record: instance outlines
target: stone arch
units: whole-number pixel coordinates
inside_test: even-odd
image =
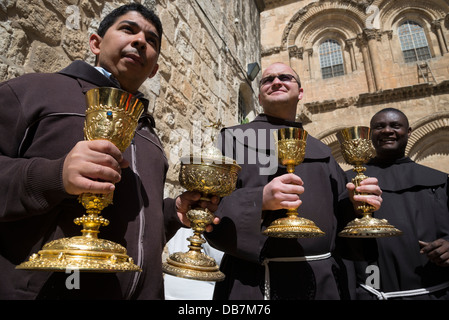
[[[250,121],[252,121],[259,112],[261,112],[258,102],[256,98],[257,98],[248,83],[244,82],[242,82],[239,86],[238,95],[239,95],[238,99],[243,99],[245,108],[245,112],[246,118]],[[236,104],[238,108],[239,101],[237,104]],[[237,110],[236,115],[239,114]]]
[[[398,24],[403,21],[403,16],[405,15],[414,16],[418,21],[416,22],[425,22],[430,23],[434,20],[446,17],[448,5],[441,1],[407,0],[401,0],[391,1],[385,0],[379,5],[380,13],[380,20],[384,30],[393,30],[394,33]]]
[[[406,155],[416,162],[424,164],[431,164],[432,160],[437,158],[442,165],[446,164],[446,168],[440,167],[439,169],[449,173],[449,112],[440,112],[421,119],[410,125],[413,130],[408,142],[406,150]]]
[[[346,163],[343,157],[340,149],[340,145],[336,136],[336,133],[341,130],[346,128],[347,126],[342,125],[342,126],[333,127],[318,134],[315,137],[328,146],[331,150],[333,156],[337,162],[345,171],[353,167]]]
[[[326,23],[333,23],[339,26],[339,29],[348,30],[352,29],[353,37],[364,29],[365,13],[360,5],[352,1],[319,1],[317,2],[313,2],[296,12],[287,24],[287,25],[283,32],[281,43],[281,48],[286,49],[298,42],[305,43],[304,39],[302,37],[309,34],[318,25],[322,31],[322,18],[326,18]],[[313,23],[321,20],[321,23]]]
[[[359,65],[360,53],[355,45],[358,35],[363,32],[366,17],[364,7],[355,1],[348,0],[344,1],[319,1],[311,3],[296,12],[290,20],[283,32],[281,50],[288,50],[289,55],[291,62],[298,70],[302,77],[306,79],[321,79],[322,71],[320,67],[319,48],[319,44],[326,39],[336,40],[340,45],[342,52],[344,75],[349,74],[357,69],[357,65]],[[325,27],[323,29],[323,21],[326,21]],[[303,52],[308,54],[303,56]]]
[[[442,40],[438,38],[434,25],[435,22],[443,20],[449,10],[449,5],[443,1],[437,0],[433,1],[415,0],[400,0],[396,1],[383,1],[380,6],[381,8],[380,14],[384,29],[392,31],[392,38],[398,40],[398,26],[407,20],[412,20],[419,24],[423,27],[427,40],[429,48],[433,57],[437,56],[439,51],[437,43]],[[399,48],[399,44],[398,41],[394,41],[396,47]],[[399,59],[401,57],[397,56],[395,57]]]
[[[330,13],[322,13],[318,14],[301,30],[293,41],[299,47],[312,47],[324,37],[329,34],[335,34],[338,38],[346,40],[347,39],[355,38],[361,30],[359,22],[352,19],[350,20],[346,18],[343,20],[342,13],[328,12]],[[326,20],[326,28],[323,28],[322,20]]]

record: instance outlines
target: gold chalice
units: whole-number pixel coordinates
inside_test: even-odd
[[[228,195],[234,191],[236,185],[238,174],[241,169],[234,160],[224,157],[217,148],[212,148],[198,156],[181,157],[181,167],[179,176],[179,180],[182,186],[190,191],[197,191],[202,194],[201,200],[210,201],[210,197],[215,195],[221,197]],[[187,212],[187,216],[191,223],[191,227],[193,230],[193,235],[187,239],[190,243],[188,252],[176,252],[170,255],[167,260],[163,265],[163,271],[168,274],[184,278],[207,281],[220,281],[224,280],[225,276],[220,270],[215,260],[202,252],[202,244],[206,242],[202,237],[207,225],[211,224],[215,216],[206,208],[193,208]]]
[[[354,126],[339,131],[336,135],[341,147],[343,157],[347,163],[354,166],[353,171],[357,173],[351,182],[357,187],[361,184],[359,183],[367,178],[363,173],[366,169],[363,165],[368,162],[371,158],[375,156],[375,151],[372,145],[370,128],[362,126]],[[377,219],[372,216],[375,209],[375,207],[366,203],[364,203],[356,208],[362,212],[363,217],[359,219],[357,218],[350,222],[338,235],[344,237],[371,238],[394,236],[402,234],[402,232],[393,226],[385,219]]]
[[[39,252],[34,254],[25,262],[15,268],[20,269],[52,271],[64,271],[68,269],[76,269],[80,271],[99,272],[110,272],[141,271],[141,269],[133,263],[133,259],[128,256],[125,248],[114,242],[98,238],[99,227],[108,225],[109,221],[100,215],[102,210],[112,203],[113,193],[105,194],[96,194],[86,193],[79,196],[79,200],[86,210],[87,215],[75,219],[74,223],[83,227],[81,231],[82,235],[69,238],[58,239],[45,244]],[[84,128],[84,134],[85,140],[105,139],[111,141],[123,152],[130,144],[137,126],[138,120],[144,109],[143,103],[127,92],[115,88],[103,87],[89,90],[86,94],[87,107]]]
[[[275,141],[278,157],[280,162],[287,167],[287,173],[294,173],[295,167],[303,162],[305,155],[306,141],[308,134],[306,130],[299,128],[290,127],[279,129],[274,132]],[[280,218],[272,222],[268,228],[263,231],[263,234],[271,237],[288,238],[305,238],[321,236],[325,234],[321,229],[316,226],[314,222],[306,218],[298,217],[298,213],[297,209],[287,209],[287,217]]]

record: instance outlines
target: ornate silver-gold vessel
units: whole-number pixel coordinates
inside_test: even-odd
[[[236,185],[238,174],[241,168],[234,160],[224,157],[218,149],[212,147],[198,156],[190,156],[181,158],[181,167],[179,175],[180,184],[189,191],[196,191],[201,193],[201,200],[210,201],[211,196],[225,197],[234,191]],[[202,244],[206,242],[202,236],[207,226],[212,223],[215,215],[206,208],[192,208],[187,212],[187,216],[191,223],[191,227],[193,230],[193,235],[187,239],[190,243],[188,252],[176,252],[170,255],[167,260],[163,265],[163,271],[168,274],[189,279],[207,281],[220,281],[224,280],[225,276],[220,270],[215,260],[202,252]]]
[[[375,156],[375,151],[371,141],[371,132],[369,127],[361,126],[354,126],[339,131],[336,135],[341,147],[342,156],[347,163],[354,166],[353,171],[357,173],[351,182],[357,187],[361,184],[359,183],[367,178],[363,172],[367,170],[364,166],[369,160]],[[362,218],[357,218],[347,224],[347,225],[338,235],[344,237],[371,238],[394,236],[400,235],[403,233],[394,227],[385,219],[378,219],[373,217],[373,212],[375,211],[375,207],[366,203],[364,203],[356,208],[362,212]],[[360,194],[356,192],[354,194]]]
[[[280,162],[287,167],[287,173],[294,173],[295,167],[304,161],[306,144],[308,134],[307,131],[301,128],[291,127],[279,129],[273,133],[274,135],[277,154]],[[296,209],[287,209],[287,217],[277,219],[270,224],[263,232],[263,234],[271,237],[288,238],[305,238],[321,236],[325,234],[314,222],[308,219],[298,216],[297,207]]]
[[[99,227],[108,225],[109,221],[100,215],[102,210],[112,203],[113,193],[106,194],[95,194],[87,193],[79,195],[79,201],[86,210],[86,215],[75,219],[74,223],[83,227],[81,231],[82,235],[69,238],[58,239],[45,244],[39,252],[34,254],[25,262],[15,268],[19,269],[53,271],[64,271],[68,269],[76,269],[80,271],[99,272],[112,272],[141,271],[140,267],[134,264],[133,259],[127,255],[126,248],[114,242],[98,238]],[[142,102],[130,94],[120,89],[104,87],[89,90],[86,94],[87,107],[84,128],[84,134],[85,140],[105,139],[111,141],[123,152],[130,144],[137,126],[138,120],[144,109]]]

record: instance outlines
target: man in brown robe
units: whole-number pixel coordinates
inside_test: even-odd
[[[163,299],[162,252],[165,243],[186,220],[185,213],[190,205],[199,198],[199,194],[187,192],[175,199],[163,199],[163,192],[168,163],[162,146],[154,130],[156,124],[147,109],[148,102],[138,90],[145,79],[153,77],[157,71],[162,32],[161,22],[153,12],[136,3],[120,7],[109,14],[100,25],[98,32],[90,37],[90,48],[97,58],[95,68],[82,61],[76,61],[60,72],[52,74],[30,74],[0,83],[0,299]],[[79,288],[68,288],[65,283],[69,274],[18,270],[14,268],[51,240],[80,235],[80,228],[73,223],[74,219],[83,216],[85,210],[78,201],[78,195],[86,192],[107,193],[114,191],[113,203],[101,212],[111,222],[109,226],[101,228],[101,238],[120,243],[143,272],[105,273],[80,273]],[[83,129],[86,106],[85,93],[95,87],[120,87],[144,101],[146,106],[131,146],[122,154],[114,144],[106,140],[84,141]]]
[[[404,154],[412,129],[405,114],[398,109],[388,108],[380,111],[373,116],[370,123],[373,145],[376,150],[376,157],[366,165],[365,175],[378,178],[383,194],[382,207],[373,215],[377,218],[386,219],[397,228],[403,232],[402,236],[371,239],[352,240],[353,244],[357,243],[363,250],[364,260],[356,263],[361,287],[358,291],[360,299],[449,299],[449,215],[448,174],[416,163]],[[348,175],[351,179],[355,173],[348,171]]]
[[[344,173],[332,156],[329,148],[312,136],[308,135],[304,162],[297,166],[294,174],[286,173],[286,167],[278,164],[275,152],[272,130],[285,127],[301,127],[301,123],[295,122],[297,104],[303,94],[299,78],[289,66],[281,63],[271,64],[264,72],[260,87],[259,101],[264,109],[264,114],[258,115],[251,123],[222,130],[221,148],[225,156],[234,158],[242,168],[238,178],[236,191],[222,200],[215,214],[222,219],[212,232],[206,235],[210,244],[224,253],[220,268],[226,277],[224,281],[216,284],[214,299],[351,299],[355,290],[355,281],[349,273],[336,244],[336,236],[340,227],[338,221],[354,217],[354,210],[350,200],[369,202],[378,208],[383,200],[376,179],[369,179],[358,189],[371,195],[352,197],[354,185],[348,183],[349,193],[346,187],[347,181]],[[267,237],[261,233],[274,219],[285,216],[286,209],[299,207],[299,216],[312,220],[326,234],[322,237],[293,239]]]

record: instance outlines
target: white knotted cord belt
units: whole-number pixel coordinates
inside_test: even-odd
[[[331,253],[329,252],[324,254],[318,255],[309,256],[295,257],[286,257],[266,258],[262,263],[265,267],[265,273],[264,296],[264,300],[270,300],[270,281],[269,266],[269,262],[293,262],[310,261],[314,261],[327,259],[331,257]]]
[[[390,298],[407,297],[427,294],[441,290],[449,287],[449,281],[437,285],[426,288],[415,289],[411,290],[400,291],[388,292],[383,292],[376,289],[368,285],[360,284],[362,288],[376,296],[378,300],[387,300]]]

